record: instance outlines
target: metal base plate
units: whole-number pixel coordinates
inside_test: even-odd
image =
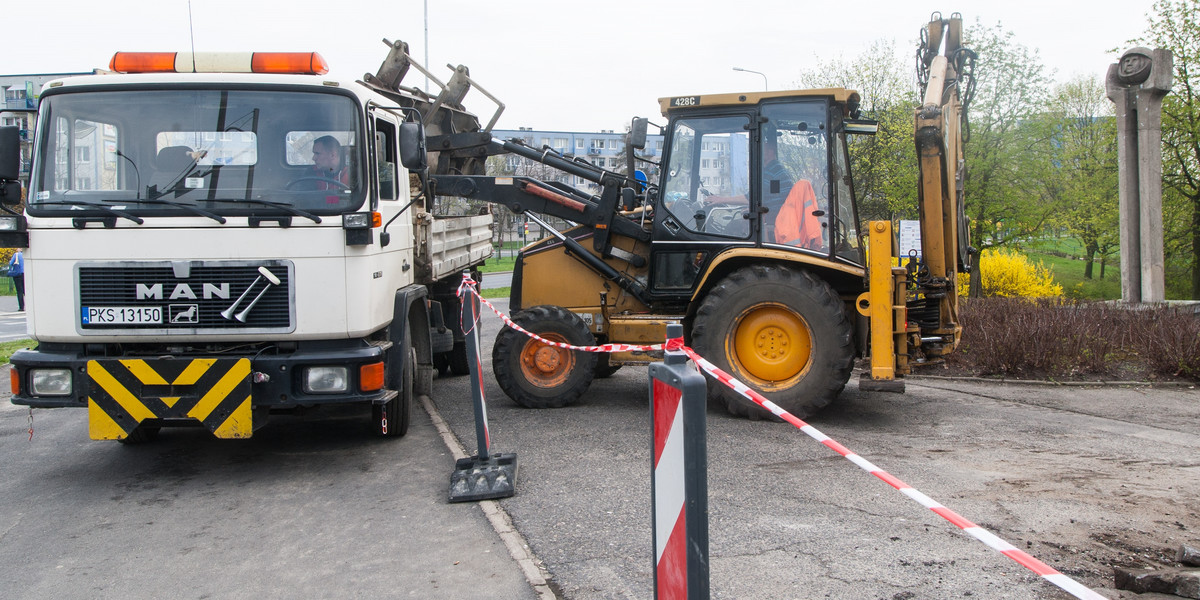
[[[455,469],[451,476],[449,502],[465,502],[509,497],[515,495],[515,481],[517,474],[516,454],[512,453],[491,454],[486,460],[476,456],[457,460]]]
[[[866,374],[862,374],[859,380],[859,390],[866,392],[880,392],[905,393],[905,382],[901,379],[874,379]]]

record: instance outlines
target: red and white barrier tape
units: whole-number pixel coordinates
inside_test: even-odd
[[[665,344],[649,346],[634,346],[619,344],[583,347],[549,341],[519,327],[481,296],[482,301],[510,327],[546,344],[573,350],[592,352],[612,352],[636,350],[679,350],[684,352],[700,369],[731,389],[796,427],[807,435],[959,528],[964,532],[1026,568],[1075,597],[1084,600],[1106,600],[1106,598],[961,516],[863,458],[799,418],[786,411],[743,383],[726,373],[685,345],[682,338],[668,339]],[[465,287],[478,296],[477,291],[467,283],[475,283],[464,277],[463,285],[459,289],[460,298]]]
[[[679,348],[667,348],[665,344],[645,345],[613,344],[606,344],[598,346],[579,346],[548,340],[524,329],[518,325],[489,302],[480,296],[474,287],[475,282],[465,277],[458,290],[459,299],[463,298],[464,289],[479,297],[480,301],[505,322],[507,326],[535,340],[554,347],[585,352],[599,353],[645,351],[660,351],[666,349],[672,349],[676,350]]]
[[[1054,569],[958,514],[878,467],[775,404],[744,384],[723,371],[685,345],[682,350],[703,370],[725,385],[796,427],[814,439],[961,529],[968,534],[1074,596],[1086,600],[1106,600],[1101,595]]]

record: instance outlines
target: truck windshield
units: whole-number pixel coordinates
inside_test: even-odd
[[[220,215],[261,214],[297,209],[314,214],[334,214],[356,210],[364,200],[363,139],[356,101],[340,94],[285,90],[169,89],[154,90],[82,91],[46,95],[40,104],[37,148],[27,203],[31,214],[48,216],[60,211],[71,216],[104,211],[108,206],[135,215],[166,216],[195,216],[197,208]]]

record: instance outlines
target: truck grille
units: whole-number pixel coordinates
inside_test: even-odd
[[[205,334],[232,330],[240,333],[263,332],[290,332],[293,328],[293,305],[292,266],[290,261],[168,262],[134,262],[81,264],[77,268],[77,288],[79,292],[77,323],[81,331],[133,330],[142,333],[204,330]]]

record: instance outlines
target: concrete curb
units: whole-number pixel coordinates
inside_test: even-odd
[[[910,375],[903,379],[916,383],[923,379],[942,381],[1016,385],[1029,385],[1063,387],[1140,387],[1163,388],[1196,388],[1200,383],[1184,381],[1163,381],[1159,382],[1141,381],[1066,381],[1007,379],[1002,378],[996,379],[984,377],[961,376]]]
[[[540,600],[559,600],[549,583],[548,574],[541,561],[534,556],[526,540],[514,527],[510,516],[496,500],[485,500],[478,502],[484,514],[509,551],[510,555],[524,574]],[[420,395],[422,406],[429,415],[436,429],[455,460],[468,457],[464,447],[448,426],[428,395]]]

